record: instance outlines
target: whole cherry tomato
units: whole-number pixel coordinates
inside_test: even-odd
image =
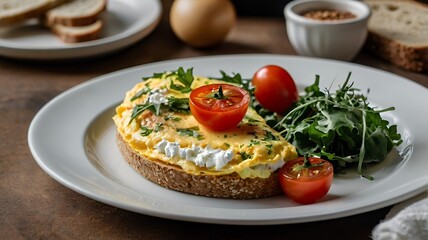
[[[306,204],[314,203],[316,201],[326,195],[330,188],[333,180],[333,167],[331,163],[325,160],[319,158],[311,157],[305,159],[305,157],[300,157],[286,162],[280,170],[279,173],[279,182],[285,194],[293,200],[299,203]]]
[[[224,131],[232,128],[238,125],[239,123],[244,117],[247,111],[249,105],[250,97],[248,92],[241,88],[233,85],[225,84],[209,84],[195,89],[191,92],[189,104],[191,112],[197,121],[202,125],[214,131]]]
[[[274,65],[268,65],[257,70],[253,77],[252,82],[255,88],[254,94],[256,98],[264,108],[277,113],[282,114],[290,108],[292,104],[298,100],[298,93],[297,88],[293,79],[289,73],[284,69],[278,66]]]

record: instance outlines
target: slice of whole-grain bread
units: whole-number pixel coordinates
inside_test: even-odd
[[[282,190],[279,184],[278,177],[278,173],[273,173],[267,178],[242,178],[236,173],[224,175],[211,175],[205,174],[195,175],[187,173],[178,165],[171,165],[155,159],[146,159],[134,151],[123,139],[120,134],[116,134],[116,140],[119,148],[123,156],[130,166],[147,179],[163,187],[177,191],[203,196],[221,198],[246,199],[251,199],[274,196],[282,194]]]
[[[372,8],[372,15],[368,23],[369,33],[366,44],[367,48],[379,56],[404,69],[414,71],[420,72],[428,70],[428,6],[420,2],[409,0],[364,0]]]
[[[0,26],[8,26],[23,22],[24,21],[31,18],[35,18],[40,16],[50,9],[58,6],[67,1],[65,0],[0,0]]]
[[[61,5],[46,12],[45,17],[45,23],[48,25],[61,24],[67,26],[80,26],[89,25],[95,22],[99,19],[100,14],[106,10],[107,0],[74,0],[67,3]]]
[[[83,26],[67,26],[60,24],[55,24],[48,26],[63,42],[70,43],[74,43],[88,41],[93,40],[99,38],[102,32],[103,26],[103,20],[98,20],[91,24]]]

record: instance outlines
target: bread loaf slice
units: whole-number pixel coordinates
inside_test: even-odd
[[[412,71],[420,72],[428,70],[428,6],[420,2],[408,0],[364,0],[372,8],[372,15],[369,21],[368,26],[369,33],[366,44],[367,48],[379,56],[404,69]]]
[[[45,17],[45,21],[48,25],[61,24],[67,26],[80,26],[89,25],[95,22],[99,19],[99,15],[106,9],[107,4],[107,0],[74,0],[52,9],[46,12]]]
[[[211,175],[205,174],[195,175],[187,173],[178,165],[173,165],[152,159],[146,159],[134,151],[123,139],[120,134],[116,134],[116,140],[119,148],[122,154],[131,167],[147,179],[163,187],[170,189],[195,195],[220,198],[247,199],[251,199],[275,196],[282,194],[282,190],[279,184],[278,177],[278,173],[273,173],[267,178],[242,178],[236,173],[224,175]]]
[[[74,43],[88,41],[93,40],[99,38],[102,32],[103,26],[103,20],[98,20],[90,25],[82,26],[67,26],[60,24],[54,24],[49,26],[52,31],[64,42],[69,43]]]
[[[8,26],[16,24],[24,21],[31,18],[35,18],[40,16],[50,9],[58,6],[67,0],[0,0],[0,26]]]

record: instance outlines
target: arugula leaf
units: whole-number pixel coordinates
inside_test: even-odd
[[[137,92],[130,100],[131,102],[150,92],[151,90],[147,85],[146,87]]]
[[[158,132],[163,130],[164,129],[163,124],[164,123],[157,123],[154,129],[154,132]]]
[[[156,110],[154,105],[149,103],[145,103],[147,104],[139,104],[135,106],[134,105],[133,111],[131,115],[131,118],[128,124],[129,124],[137,117],[142,114],[145,110],[149,110],[154,113],[156,113]]]
[[[169,96],[171,97],[167,97],[168,102],[167,107],[170,111],[177,112],[186,113],[190,113],[189,100],[189,98],[177,98],[173,96]]]
[[[153,73],[153,75],[148,77],[142,77],[142,80],[145,81],[152,78],[162,78],[162,77],[165,73],[163,72],[161,73]]]
[[[170,85],[171,89],[179,91],[183,93],[187,93],[192,91],[191,86],[193,82],[194,79],[193,74],[193,68],[190,68],[185,71],[181,66],[178,70],[168,75],[167,77],[173,76],[177,76],[177,80],[181,83],[181,85],[175,84],[173,80],[171,80]]]
[[[223,70],[220,70],[220,73],[222,77],[218,79],[220,80],[231,83],[238,84],[242,84],[242,78],[240,74],[239,73],[235,74],[232,76],[227,75]]]
[[[168,100],[166,104],[161,104],[159,110],[157,110],[154,104],[150,103],[138,104],[134,106],[130,121],[128,122],[130,123],[137,117],[142,114],[145,110],[147,110],[151,111],[154,115],[159,115],[161,109],[168,109],[169,111],[185,113],[190,113],[189,100],[188,98],[177,98],[172,96],[167,98],[167,100]],[[164,118],[167,120],[168,116]]]

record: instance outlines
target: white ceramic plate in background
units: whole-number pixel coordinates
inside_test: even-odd
[[[154,63],[123,70],[102,76],[72,88],[59,95],[43,107],[34,118],[29,129],[28,140],[30,149],[37,163],[52,177],[67,187],[88,197],[113,206],[144,214],[172,219],[211,223],[256,225],[307,222],[342,217],[369,211],[390,205],[414,196],[426,189],[428,182],[427,168],[428,144],[428,129],[426,125],[428,110],[425,105],[428,100],[428,90],[422,86],[404,78],[382,71],[355,64],[337,61],[293,56],[267,55],[230,55],[174,60]],[[298,205],[283,196],[253,200],[236,200],[201,197],[168,190],[146,180],[135,172],[123,159],[115,143],[115,127],[111,119],[114,114],[114,109],[122,100],[126,92],[145,76],[150,76],[154,73],[169,70],[175,70],[181,66],[185,68],[193,67],[195,75],[212,76],[220,76],[219,70],[223,70],[227,73],[241,73],[244,78],[250,78],[259,67],[269,64],[277,64],[287,69],[295,80],[300,90],[313,83],[316,74],[320,74],[322,87],[336,87],[344,81],[350,70],[354,86],[364,91],[370,89],[369,100],[372,104],[382,107],[393,106],[397,109],[384,115],[390,122],[397,125],[404,139],[403,145],[398,148],[404,157],[393,155],[386,161],[370,169],[369,174],[375,177],[374,181],[363,180],[351,172],[343,176],[335,177],[331,190],[322,201],[309,205]]]
[[[30,24],[10,29],[0,29],[0,55],[3,56],[24,59],[42,60],[61,59],[69,59],[89,57],[114,52],[135,43],[143,38],[153,31],[158,24],[160,20],[162,12],[162,6],[159,0],[109,0],[107,10],[103,15],[104,20],[104,29],[101,38],[96,40],[78,43],[69,44],[62,42],[49,30],[38,25]]]

